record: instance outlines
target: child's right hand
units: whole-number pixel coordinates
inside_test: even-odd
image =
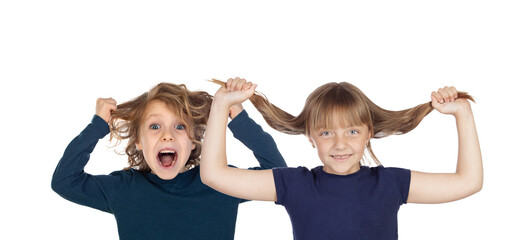
[[[227,80],[226,87],[230,92],[236,91],[240,91],[244,89],[246,84],[248,85],[252,83],[247,83],[245,79],[239,79],[238,77],[234,79],[231,78]],[[233,119],[244,110],[242,103],[239,103],[232,106],[231,106],[229,115],[231,119]]]
[[[251,97],[253,95],[257,85],[240,78],[236,77],[235,79],[230,78],[226,83],[226,87],[221,87],[214,96],[214,100],[228,107],[238,104],[240,104]]]
[[[108,123],[111,117],[111,111],[113,111],[117,109],[117,102],[112,98],[98,98],[96,104],[96,114]]]

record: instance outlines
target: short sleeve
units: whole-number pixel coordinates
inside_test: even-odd
[[[397,186],[400,193],[401,198],[401,202],[400,205],[402,204],[406,204],[407,202],[409,192],[411,176],[411,171],[407,169],[399,168],[386,168],[386,172],[387,170],[394,178],[396,182],[396,186]]]
[[[311,175],[310,171],[305,167],[301,167],[293,168],[286,167],[282,168],[276,168],[272,169],[273,171],[274,181],[276,189],[277,200],[275,203],[283,206],[287,205],[292,196],[296,196],[299,191],[308,183],[302,179],[312,179],[309,177]]]

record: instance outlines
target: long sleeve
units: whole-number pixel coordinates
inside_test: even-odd
[[[102,175],[94,176],[84,172],[84,168],[89,160],[91,153],[99,140],[109,133],[109,126],[103,119],[95,115],[89,125],[75,138],[70,142],[56,168],[52,178],[51,186],[54,191],[67,200],[83,205],[95,208],[107,212],[111,212],[108,202],[107,189],[113,189],[120,185],[120,176],[112,175]]]
[[[249,117],[246,111],[244,110],[231,121],[228,125],[229,128],[232,132],[234,137],[243,143],[247,147],[252,150],[260,165],[260,167],[250,168],[255,170],[264,169],[269,169],[279,167],[287,167],[286,163],[278,149],[274,139],[267,133],[253,120]]]

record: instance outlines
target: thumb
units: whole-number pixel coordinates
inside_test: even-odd
[[[254,95],[256,87],[257,87],[257,84],[252,84],[249,88],[243,91],[245,94],[246,99],[248,99],[252,97]]]
[[[252,84],[251,88],[254,94],[255,89],[257,88],[257,84]]]

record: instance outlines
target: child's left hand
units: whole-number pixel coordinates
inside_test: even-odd
[[[441,113],[446,114],[450,114],[455,116],[463,111],[471,110],[470,105],[467,99],[458,98],[458,92],[456,88],[452,86],[453,87],[448,87],[440,88],[437,92],[433,91],[431,95],[432,103],[431,101],[432,107]]]

